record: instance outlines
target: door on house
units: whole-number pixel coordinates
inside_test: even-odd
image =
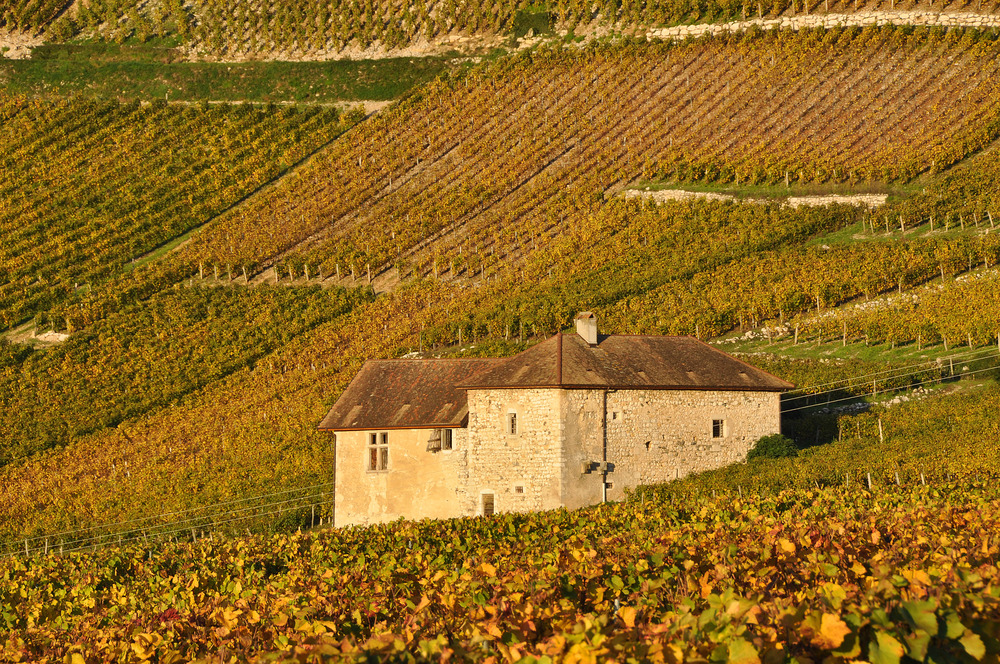
[[[482,496],[482,512],[483,516],[492,516],[495,512],[494,497],[494,493],[484,493]]]

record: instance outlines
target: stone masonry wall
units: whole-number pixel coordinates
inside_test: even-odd
[[[708,200],[729,201],[745,204],[770,204],[780,199],[772,198],[740,198],[734,195],[673,189],[651,190],[624,190],[623,198],[642,198],[661,203],[669,201],[680,201],[700,199]],[[889,195],[883,194],[865,194],[847,195],[829,194],[831,195],[795,196],[784,198],[781,206],[794,208],[805,207],[820,207],[833,204],[865,206],[872,208],[880,207],[886,204]]]
[[[607,499],[621,500],[626,488],[670,480],[743,460],[753,443],[763,435],[780,432],[779,394],[768,392],[653,390],[576,390],[544,389],[469,390],[469,429],[454,429],[454,450],[433,452],[426,449],[430,430],[389,430],[389,468],[385,471],[368,471],[368,432],[338,432],[336,447],[336,491],[335,526],[384,522],[396,519],[445,518],[482,514],[482,494],[493,493],[495,512],[523,512],[595,504],[601,502],[603,476],[596,464],[602,461],[605,437],[609,464]],[[712,422],[717,419],[725,422],[723,437],[713,438]],[[508,434],[508,415],[517,413],[518,433]]]
[[[603,498],[602,490],[603,476],[594,465],[603,460],[605,396],[604,390],[578,390],[562,390],[564,430],[563,503],[568,508],[572,509],[601,502]]]
[[[608,392],[607,417],[608,460],[615,465],[607,477],[612,486],[608,491],[608,500],[622,499],[625,488],[675,479],[691,473],[712,469],[743,460],[755,441],[764,435],[780,432],[779,394],[771,392],[670,390],[625,390]],[[724,436],[714,440],[712,424],[717,418],[725,421]]]
[[[561,470],[565,462],[561,443],[563,426],[559,389],[483,389],[468,391],[469,417],[468,436],[469,470],[464,509],[466,514],[482,514],[482,493],[493,493],[496,512],[524,512],[561,507]],[[518,433],[512,436],[507,432],[508,414],[517,413]]]
[[[431,431],[427,429],[389,430],[389,462],[387,471],[368,471],[368,431],[349,431],[336,433],[336,477],[334,523],[336,527],[385,522],[404,517],[409,519],[457,517],[469,513],[464,511],[467,498],[464,491],[468,473],[468,442],[466,429],[454,429],[453,450],[427,451],[427,444]]]
[[[741,31],[753,27],[768,29],[834,28],[838,26],[899,25],[985,28],[1000,27],[1000,16],[965,12],[938,12],[927,10],[901,11],[864,11],[852,13],[826,13],[822,11],[822,3],[810,2],[814,13],[802,14],[772,19],[753,18],[741,21],[713,24],[697,24],[648,29],[644,35],[649,39],[674,39]]]

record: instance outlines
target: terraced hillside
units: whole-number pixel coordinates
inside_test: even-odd
[[[175,0],[151,3],[122,0],[74,4],[59,0],[18,0],[0,12],[0,27],[28,33],[44,33],[48,40],[63,41],[80,35],[120,43],[144,43],[151,40],[174,39],[200,55],[230,59],[321,59],[394,53],[409,56],[455,49],[480,51],[513,43],[510,39],[536,35],[599,36],[610,33],[636,33],[679,24],[797,18],[819,15],[845,16],[906,13],[949,17],[962,25],[982,27],[998,7],[995,2],[909,0],[898,2],[831,0],[771,0],[756,3],[713,0],[696,4],[664,0],[639,4],[606,0],[588,4],[573,0],[557,0],[548,3],[499,1],[491,3],[421,2],[414,3],[385,0],[363,4],[344,2],[322,3],[315,0],[268,1],[240,0],[233,2],[207,0],[185,3]],[[906,21],[917,24],[926,19],[910,18]]]

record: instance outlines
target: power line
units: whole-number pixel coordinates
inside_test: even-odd
[[[186,529],[195,524],[199,524],[205,519],[222,516],[222,517],[249,512],[256,513],[260,510],[272,507],[290,504],[313,498],[321,494],[314,494],[286,500],[245,507],[241,509],[219,513],[215,515],[205,515],[163,524],[167,527],[175,527],[182,526],[181,530]],[[105,533],[70,541],[69,545],[85,544],[100,540],[106,537],[145,529],[127,529],[122,531]],[[212,523],[216,523],[213,518]]]
[[[120,537],[118,542],[111,542],[116,546],[146,540],[149,536],[158,537],[171,536],[193,530],[189,525],[185,527],[158,531],[154,533],[143,532],[125,537]],[[66,542],[59,544],[60,553],[65,553],[83,550],[92,547],[96,547],[100,542],[96,540],[106,537],[113,537],[115,533],[110,533],[100,538],[93,538],[94,542],[87,539],[87,543],[71,542],[70,548],[66,548]],[[268,512],[265,516],[274,516],[298,509],[307,507],[314,508],[323,504],[318,502],[299,505],[290,505],[274,511]],[[221,521],[215,521],[210,525],[217,526],[222,526],[262,515],[249,514]],[[46,552],[48,547],[44,548],[39,546],[26,551],[27,554]],[[5,555],[13,555],[17,553],[17,549],[10,551]],[[129,531],[133,533],[137,531]]]
[[[828,394],[838,393],[844,390],[863,387],[874,383],[880,379],[871,377],[876,374],[870,374],[868,375],[862,375],[857,377],[858,382],[853,384],[849,382],[844,385],[826,390],[815,392],[801,394],[789,397],[786,401],[798,401]],[[949,357],[950,360],[958,359],[969,362],[996,358],[1000,357],[1000,353],[993,353],[991,354],[974,358],[970,358],[963,355]],[[885,381],[919,375],[920,371],[908,373],[902,373],[891,376],[883,376],[880,380]],[[895,389],[903,389],[907,386],[902,386],[893,388],[887,388],[883,391]],[[931,380],[938,380],[938,378],[930,379]],[[844,379],[850,381],[855,379]],[[873,390],[872,393],[878,392]]]
[[[151,520],[160,519],[187,514],[194,512],[244,503],[248,501],[274,497],[291,493],[305,491],[334,486],[335,482],[328,482],[310,486],[290,489],[272,493],[254,496],[181,510],[135,518],[127,521],[115,522],[106,522],[102,524],[57,532],[35,537],[27,538],[29,542],[34,540],[55,537],[63,535],[74,535],[85,532],[119,526],[124,526]]]
[[[822,404],[811,404],[781,411],[783,414],[820,406],[826,406],[830,404],[854,400],[860,397],[855,395],[829,401]],[[970,371],[960,374],[962,376],[967,376],[976,374],[987,371],[992,371],[997,370],[1000,366],[993,366],[974,371]],[[930,383],[936,382],[942,380],[939,378],[934,378],[916,383],[910,386],[921,386]],[[871,395],[882,394],[895,391],[902,388],[889,388],[879,391],[873,391]]]
[[[271,514],[259,512],[269,508],[307,501],[326,495],[327,491],[313,491],[312,493],[285,500],[260,503],[234,510],[199,515],[159,525],[154,524],[147,527],[123,528],[114,529],[114,526],[127,526],[158,517],[189,513],[206,509],[214,506],[209,506],[121,522],[108,522],[103,525],[109,531],[61,542],[62,549],[69,545],[75,550],[96,544],[109,538],[127,533],[142,533],[135,538],[148,536],[150,532],[163,533],[162,528],[176,528],[165,532],[179,532],[207,520],[211,520],[210,526],[225,523],[233,520],[218,521],[218,517],[227,517],[235,514],[248,513],[236,520]],[[96,530],[97,526],[89,528],[31,537],[24,540],[25,548],[36,551],[42,550],[38,543],[57,538],[61,535],[75,535]],[[225,505],[244,503],[255,498],[264,498],[332,486],[331,482],[317,485],[223,503]],[[5,552],[8,556],[15,554],[20,548],[16,547]],[[286,509],[294,509],[303,505],[294,505]],[[29,542],[35,546],[29,548]],[[176,526],[183,526],[178,531]],[[310,503],[316,505],[322,503]]]
[[[246,509],[215,515],[223,517],[244,513],[234,518],[219,520],[213,519],[211,523],[201,523],[196,519],[165,524],[166,530],[155,530],[135,529],[116,532],[109,532],[82,539],[53,543],[53,548],[58,544],[60,551],[75,551],[97,546],[103,543],[107,544],[109,538],[113,538],[117,535],[120,543],[136,541],[144,539],[194,530],[195,526],[217,526],[260,516],[271,516],[293,510],[323,504],[319,502],[299,502],[313,500],[322,493],[295,499],[256,506],[251,509]],[[44,538],[46,543],[44,547],[37,545],[32,548],[26,547],[26,553],[48,550],[48,539]],[[284,506],[279,509],[261,513],[257,510],[279,506]],[[16,548],[7,551],[5,555],[16,555],[20,549]],[[112,544],[118,544],[112,540]]]
[[[302,507],[315,507],[323,504],[321,503],[308,503],[303,505],[287,507],[273,512],[269,512],[267,516],[272,516],[293,510]],[[246,515],[248,516],[238,517],[218,522],[211,524],[218,526],[225,525],[247,519],[252,517],[254,515]],[[175,534],[179,532],[186,532],[186,528],[167,532],[163,534]]]
[[[939,358],[901,367],[897,367],[852,377],[815,385],[808,388],[800,388],[796,390],[792,390],[788,394],[799,392],[803,392],[808,389],[823,387],[864,379],[874,379],[887,373],[904,372],[909,369],[925,366],[937,365],[940,360],[966,358],[971,355],[987,352],[991,354],[976,359],[985,359],[991,357],[1000,357],[1000,351],[996,351],[991,348],[988,351],[984,349],[972,350]],[[825,393],[827,391],[822,391],[808,394],[818,394]],[[828,391],[834,391],[834,389]]]

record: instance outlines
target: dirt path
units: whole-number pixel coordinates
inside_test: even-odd
[[[62,342],[69,338],[68,334],[49,331],[39,332],[34,322],[30,321],[0,335],[5,338],[10,342],[25,345],[32,345],[36,347],[44,347],[54,345]]]

